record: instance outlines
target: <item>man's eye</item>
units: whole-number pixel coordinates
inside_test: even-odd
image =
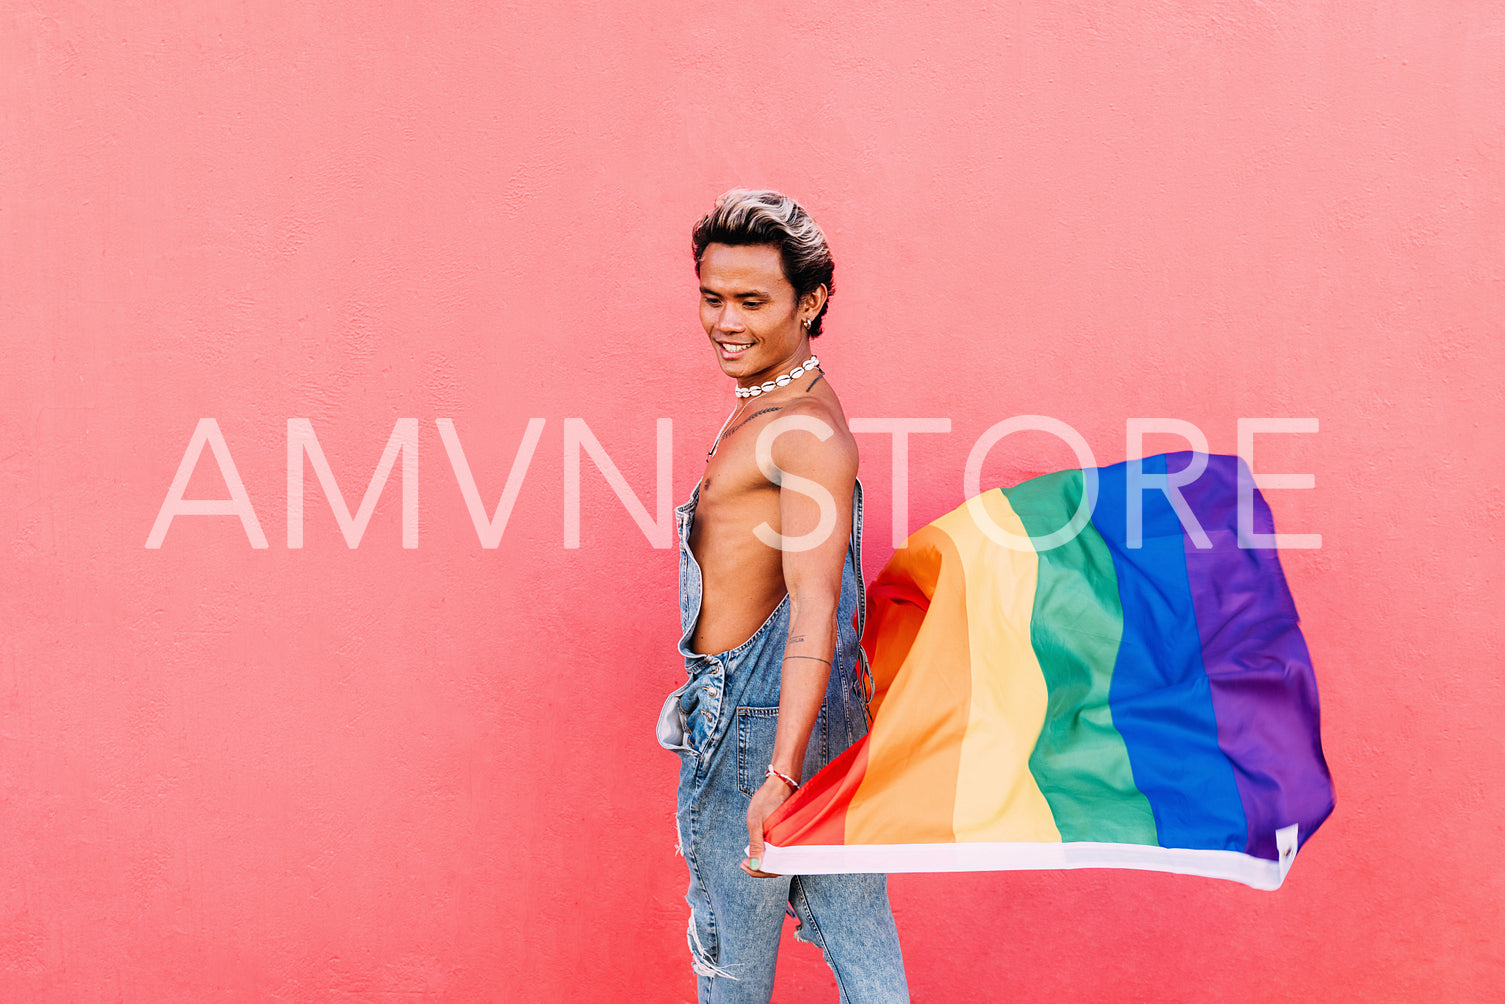
[[[748,309],[758,309],[762,304],[758,301],[745,301],[744,306]]]

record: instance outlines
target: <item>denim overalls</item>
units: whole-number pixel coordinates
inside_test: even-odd
[[[676,818],[679,843],[690,871],[688,936],[701,1004],[769,1001],[785,909],[797,918],[796,938],[821,946],[837,981],[843,1004],[909,1001],[897,935],[882,874],[808,875],[761,879],[749,877],[738,867],[748,844],[746,816],[750,798],[764,782],[776,735],[783,654],[788,632],[789,600],[787,594],[752,637],[732,650],[714,655],[695,654],[689,647],[699,616],[702,592],[701,571],[689,547],[689,536],[699,495],[698,485],[688,502],[676,508],[680,570],[679,589],[683,634],[679,645],[689,679],[665,705],[659,731],[660,742],[681,756]],[[865,616],[861,560],[862,488],[854,486],[851,535],[842,579],[836,652],[827,692],[810,736],[802,776],[807,779],[866,732],[867,726],[859,626],[853,620]]]

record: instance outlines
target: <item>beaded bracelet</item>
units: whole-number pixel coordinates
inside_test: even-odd
[[[775,777],[788,786],[792,791],[796,791],[800,788],[800,783],[795,781],[789,776],[777,770],[770,764],[765,773],[765,777]]]

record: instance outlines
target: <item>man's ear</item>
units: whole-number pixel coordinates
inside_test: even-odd
[[[815,289],[808,292],[801,298],[801,308],[809,311],[812,318],[819,314],[827,298],[828,293],[827,288],[824,284],[820,284]]]

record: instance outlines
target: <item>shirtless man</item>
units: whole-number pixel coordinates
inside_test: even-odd
[[[689,501],[678,508],[682,642],[688,680],[666,705],[659,740],[682,756],[676,818],[680,844],[690,870],[690,946],[701,1002],[768,1002],[785,909],[797,918],[796,938],[821,945],[846,1003],[908,1001],[899,945],[882,875],[776,876],[760,870],[763,820],[804,780],[866,732],[865,694],[857,670],[863,584],[860,559],[861,505],[857,449],[834,390],[811,353],[832,288],[833,263],[822,232],[794,201],[775,192],[727,192],[693,230],[702,322],[723,372],[737,383],[735,405],[708,452],[705,472]]]

